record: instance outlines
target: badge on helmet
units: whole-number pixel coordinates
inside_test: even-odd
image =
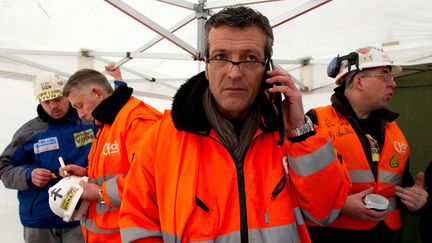
[[[53,186],[48,190],[49,198],[49,205],[53,213],[62,218],[66,222],[73,220],[77,220],[76,213],[80,205],[80,199],[82,194],[84,190],[79,184],[80,180],[88,181],[88,177],[82,177],[70,176],[62,179]]]

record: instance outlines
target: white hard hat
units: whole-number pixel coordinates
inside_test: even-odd
[[[370,68],[390,66],[392,75],[393,74],[401,73],[402,69],[399,65],[394,65],[392,61],[387,54],[383,49],[369,46],[367,47],[361,48],[347,55],[341,57],[337,56],[330,62],[327,69],[327,73],[329,77],[335,78],[335,84],[340,85],[345,81],[341,78],[348,73],[355,70],[362,71],[363,69]]]
[[[45,73],[38,75],[35,79],[33,85],[33,93],[35,98],[40,102],[50,100],[62,96],[62,92],[65,82],[66,84],[66,79],[56,74],[50,73]]]
[[[79,184],[80,180],[88,181],[88,177],[84,177],[70,176],[62,179],[53,186],[49,188],[48,192],[49,196],[49,205],[51,209],[57,216],[61,217],[64,221],[68,222],[71,220],[75,219],[75,212],[77,208],[81,196],[84,190]]]

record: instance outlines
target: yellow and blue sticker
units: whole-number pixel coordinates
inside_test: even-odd
[[[76,147],[81,147],[86,145],[92,142],[94,138],[94,134],[92,129],[88,129],[83,131],[75,133],[74,134],[74,139]]]

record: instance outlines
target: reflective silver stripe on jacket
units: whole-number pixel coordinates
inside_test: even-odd
[[[96,202],[96,214],[99,215],[105,213],[109,211],[114,211],[119,210],[118,206],[117,208],[110,207],[108,206],[104,203],[102,203],[98,202],[97,204]]]
[[[94,178],[90,178],[90,181],[93,183],[95,183],[100,186],[104,183],[102,182],[104,182],[118,176],[119,175],[123,174],[121,173],[119,174],[114,174],[106,175],[102,177]]]
[[[350,170],[349,173],[352,183],[372,183],[375,181],[372,172],[369,170]],[[396,185],[400,185],[402,181],[402,176],[401,174],[388,171],[384,170],[380,170],[379,173],[379,182]]]
[[[106,193],[108,197],[112,207],[110,207],[105,204],[97,203],[96,206],[96,212],[98,215],[108,211],[118,210],[120,206],[121,202],[121,198],[118,191],[118,180],[117,180],[119,175],[123,175],[126,173],[119,173],[121,174],[116,174],[106,175],[102,177],[95,178],[91,178],[90,181],[93,183],[95,183],[100,186],[105,182],[106,182]]]
[[[103,203],[96,203],[96,214],[99,215],[109,211],[114,211],[119,209],[120,207],[121,200],[120,196],[118,192],[117,182],[118,180],[117,179],[119,175],[123,175],[125,173],[120,173],[122,174],[118,174],[106,175],[102,177],[95,178],[91,178],[90,177],[89,182],[94,183],[100,186],[105,182],[107,183],[106,187],[106,192],[111,203],[112,207],[110,207],[107,205]]]
[[[349,174],[352,183],[372,183],[375,181],[372,172],[369,170],[349,170]]]
[[[296,243],[300,242],[300,238],[298,233],[297,226],[295,223],[287,225],[271,227],[262,229],[250,229],[248,232],[250,242],[275,243]],[[130,242],[139,239],[147,237],[156,237],[160,236],[160,232],[136,228],[121,228],[121,234],[122,242]],[[194,241],[190,243],[219,243],[240,242],[240,231],[236,231],[234,232],[220,236],[215,239],[203,241]],[[163,233],[163,239],[164,243],[181,243],[181,237],[171,234],[167,233]]]
[[[400,185],[402,181],[402,176],[401,174],[388,171],[384,170],[381,170],[379,174],[379,181],[384,183],[396,185]]]
[[[119,194],[118,187],[118,175],[116,175],[116,176],[108,180],[107,179],[106,188],[106,192],[110,202],[111,206],[119,208],[121,203],[121,198]]]
[[[311,216],[309,212],[304,210],[302,210],[304,217],[309,220],[318,225],[320,225],[324,226],[332,223],[339,215],[341,211],[340,209],[332,209],[330,213],[327,218],[322,220],[318,220]]]
[[[289,161],[289,165],[293,168],[296,174],[300,176],[307,176],[317,172],[328,165],[335,160],[335,154],[333,149],[333,145],[330,140],[317,150],[309,154],[295,158],[288,156]]]
[[[294,212],[296,220],[297,225],[301,225],[304,224],[304,219],[301,209],[299,207],[295,207],[294,210]]]
[[[118,229],[108,230],[102,229],[98,227],[97,226],[93,220],[87,218],[83,218],[82,220],[81,218],[81,225],[82,225],[87,229],[90,231],[100,234],[109,234],[119,232],[121,231]]]
[[[136,227],[132,227],[128,228],[122,228],[120,231],[122,242],[131,242],[140,239],[150,237],[162,237],[162,233],[160,231],[148,230]]]

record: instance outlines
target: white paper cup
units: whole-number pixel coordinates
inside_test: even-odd
[[[386,210],[388,207],[389,201],[384,197],[380,195],[376,194],[367,194],[364,199],[365,207],[369,209],[382,210]]]

